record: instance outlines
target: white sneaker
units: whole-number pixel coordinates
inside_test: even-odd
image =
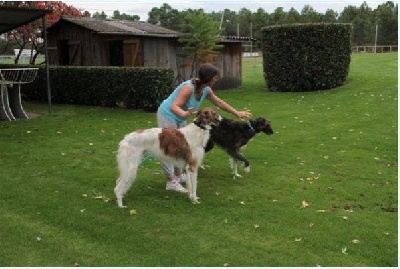
[[[183,173],[179,176],[174,177],[177,179],[179,183],[186,183],[187,179],[186,178],[186,174]]]
[[[189,191],[181,185],[177,180],[172,180],[174,181],[168,181],[166,185],[166,190],[170,190],[179,192],[186,193]]]

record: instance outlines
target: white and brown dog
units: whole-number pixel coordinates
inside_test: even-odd
[[[122,197],[127,193],[136,177],[138,168],[143,154],[147,152],[161,160],[169,162],[180,168],[186,169],[188,194],[190,199],[193,203],[199,203],[196,193],[197,185],[197,177],[198,169],[202,162],[205,150],[204,149],[209,139],[211,127],[218,125],[223,118],[210,108],[205,108],[197,112],[194,122],[180,129],[158,128],[154,128],[142,130],[138,130],[129,134],[120,142],[117,157],[117,161],[120,174],[116,182],[116,186],[114,190],[117,200],[118,207],[123,207]]]

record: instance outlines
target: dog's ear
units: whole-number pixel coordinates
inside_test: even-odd
[[[259,125],[260,131],[261,131],[267,134],[268,135],[272,135],[274,132],[271,126],[271,125],[270,121],[264,118],[258,118],[258,119],[260,126]]]
[[[273,134],[273,131],[269,121],[267,119],[260,117],[253,120],[251,120],[251,124],[258,134],[258,132],[263,132],[269,135]]]
[[[254,129],[258,131],[262,131],[261,130],[266,124],[266,120],[263,118],[259,117],[253,120],[251,120],[251,123]]]
[[[196,114],[196,115],[193,122],[197,125],[200,126],[201,126],[202,122],[202,110],[199,110]]]

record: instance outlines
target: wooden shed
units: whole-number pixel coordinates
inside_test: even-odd
[[[48,29],[48,48],[50,65],[104,66],[164,67],[173,69],[176,77],[176,83],[185,79],[189,79],[191,68],[185,63],[185,59],[179,56],[183,46],[178,40],[178,32],[145,22],[121,20],[99,19],[84,17],[63,17]],[[215,64],[221,73],[219,82],[215,85],[216,89],[234,88],[241,86],[242,74],[242,42],[251,40],[249,38],[229,37],[224,37],[221,42],[224,46]]]

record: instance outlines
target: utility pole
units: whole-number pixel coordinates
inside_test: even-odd
[[[375,37],[374,50],[376,54],[377,51],[377,44],[378,30],[378,24],[376,24],[376,30]]]
[[[222,24],[223,23],[225,8],[222,12],[221,20],[220,23],[219,27],[219,31],[218,35],[220,35],[221,34]]]
[[[253,29],[252,22],[250,22],[250,54],[252,58],[253,56],[253,68],[255,68],[255,58],[256,58],[253,54],[253,34],[252,27]]]

